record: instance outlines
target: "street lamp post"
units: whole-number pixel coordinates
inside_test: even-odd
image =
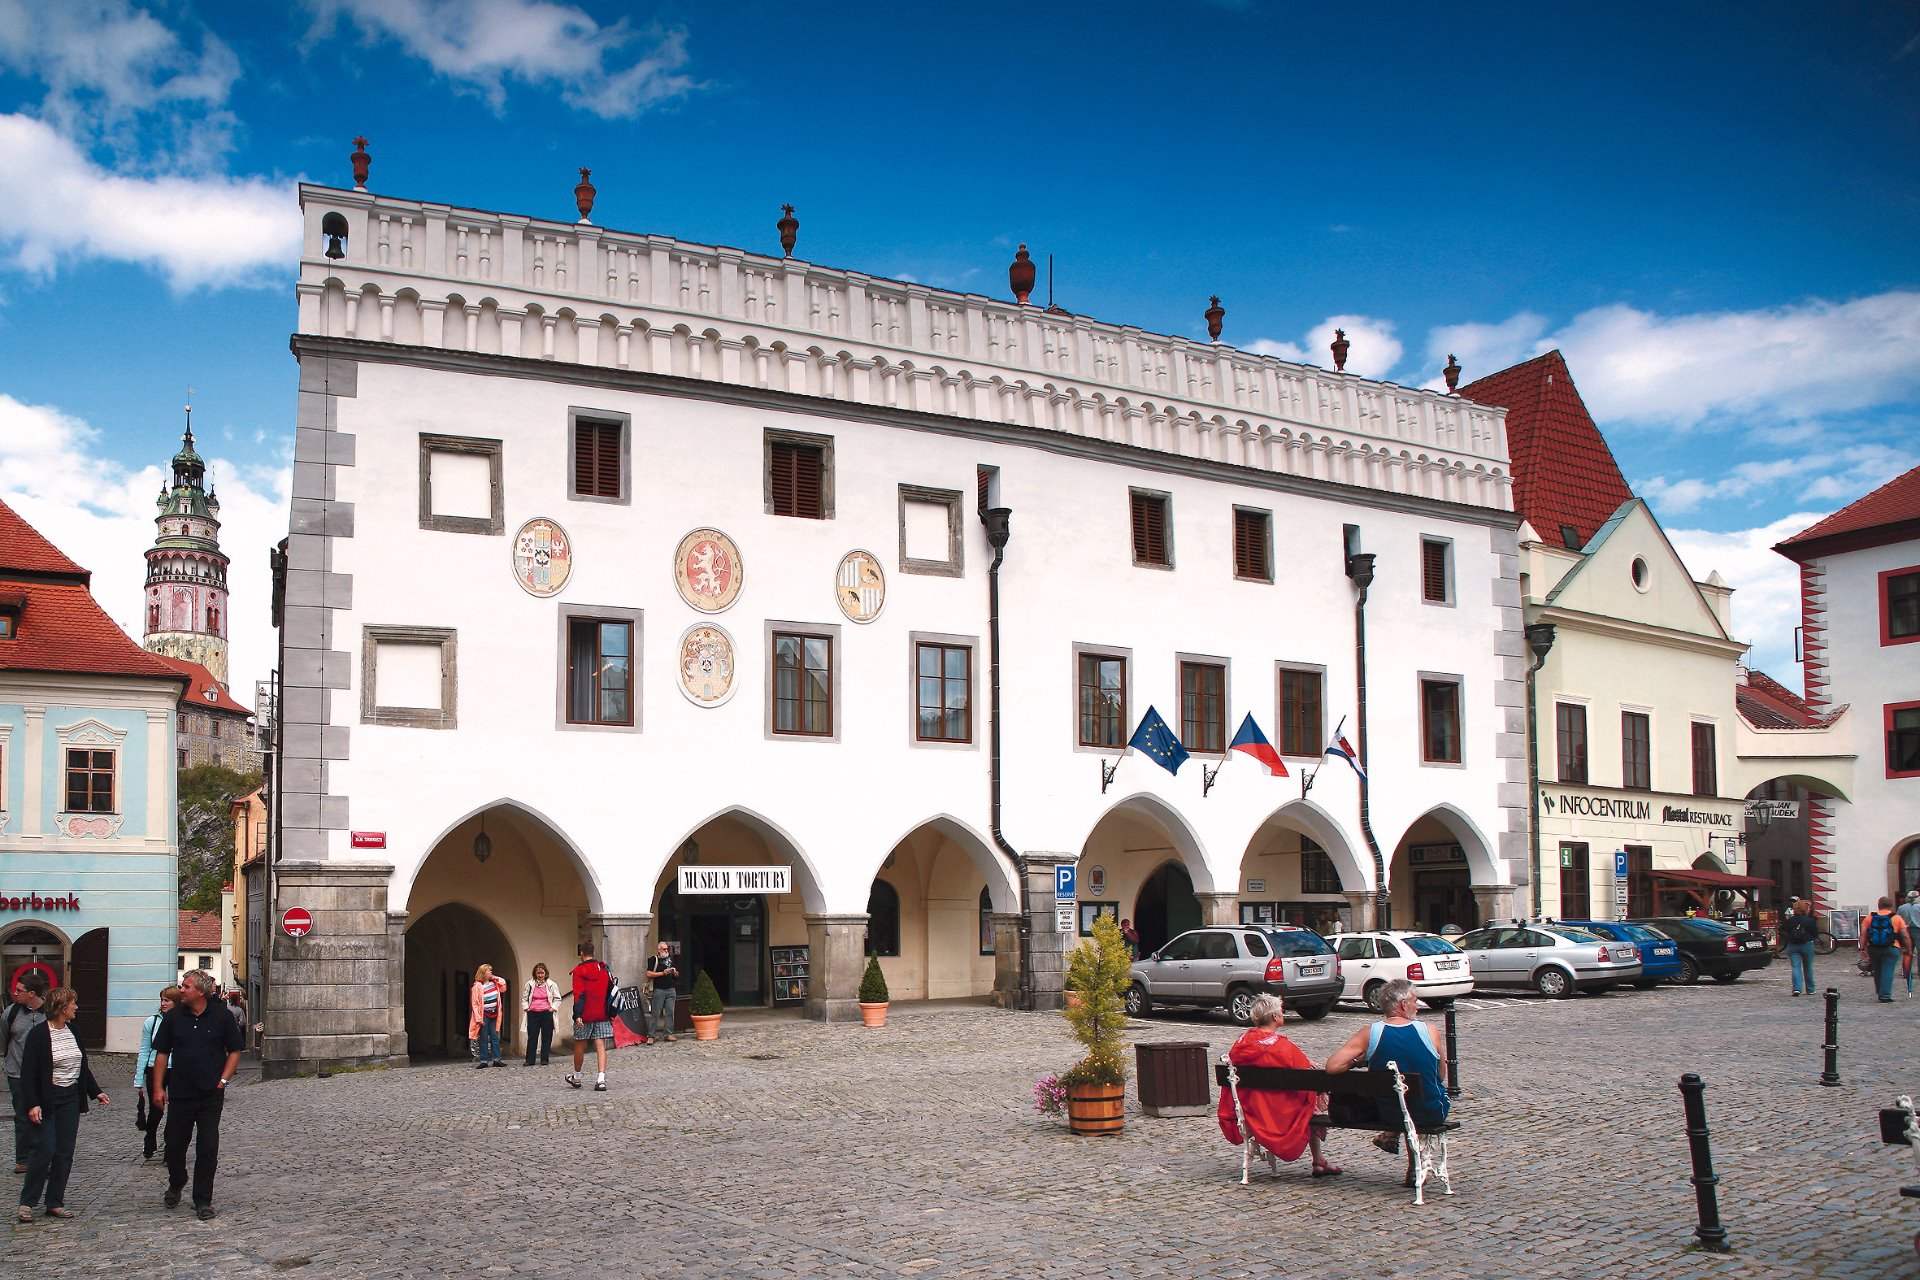
[[[1535,623],[1525,626],[1526,641],[1532,657],[1525,679],[1529,798],[1529,854],[1531,918],[1538,919],[1542,914],[1540,818],[1540,788],[1538,763],[1535,683],[1538,670],[1542,667],[1555,641],[1556,633],[1554,625],[1549,623]]]

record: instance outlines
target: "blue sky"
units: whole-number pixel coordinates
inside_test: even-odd
[[[1015,242],[1055,255],[1058,301],[1102,319],[1199,337],[1208,294],[1224,298],[1227,342],[1321,364],[1336,322],[1353,338],[1352,370],[1426,386],[1453,351],[1471,379],[1558,345],[1636,490],[1648,498],[1697,577],[1717,570],[1736,586],[1736,633],[1755,644],[1753,661],[1793,683],[1794,575],[1769,545],[1920,461],[1920,6],[1913,3],[1356,6],[1266,2],[927,6],[765,3],[654,8],[576,0],[304,0],[277,6],[117,0],[0,0],[0,494],[96,572],[96,594],[131,629],[160,468],[176,446],[187,386],[225,504],[235,570],[235,686],[243,690],[270,665],[264,549],[282,532],[296,369],[291,357],[297,180],[349,185],[351,137],[372,138],[373,190],[401,196],[570,219],[576,167],[593,167],[601,225],[774,251],[779,203],[797,205],[803,258],[999,296]]]

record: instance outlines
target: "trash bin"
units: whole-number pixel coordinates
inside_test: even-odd
[[[1204,1042],[1136,1043],[1137,1078],[1139,1099],[1145,1115],[1158,1118],[1209,1114],[1213,1107],[1208,1077],[1207,1046]]]

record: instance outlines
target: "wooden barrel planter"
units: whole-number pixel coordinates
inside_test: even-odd
[[[1118,1134],[1124,1125],[1125,1084],[1085,1084],[1070,1086],[1068,1090],[1067,1107],[1071,1132],[1078,1134]]]

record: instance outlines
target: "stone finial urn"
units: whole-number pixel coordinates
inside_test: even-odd
[[[596,189],[590,182],[591,169],[579,168],[580,182],[574,189],[581,224],[589,222],[597,193]]]
[[[1014,261],[1009,268],[1009,282],[1017,303],[1023,305],[1027,304],[1036,282],[1036,268],[1031,259],[1027,246],[1023,243],[1018,246]]]
[[[784,256],[792,258],[800,222],[794,215],[794,205],[784,203],[781,207],[783,214],[777,225]]]
[[[353,139],[355,150],[350,156],[352,167],[355,190],[365,191],[370,167],[370,155],[366,150],[369,140],[363,136],[358,136]]]
[[[1220,339],[1225,311],[1221,305],[1219,295],[1211,295],[1210,300],[1210,305],[1204,314],[1210,339],[1216,342]]]
[[[1334,361],[1336,371],[1344,371],[1351,343],[1347,340],[1343,329],[1336,329],[1335,337],[1330,346]]]
[[[1462,370],[1451,352],[1448,356],[1448,362],[1442,372],[1449,394],[1457,392]]]

